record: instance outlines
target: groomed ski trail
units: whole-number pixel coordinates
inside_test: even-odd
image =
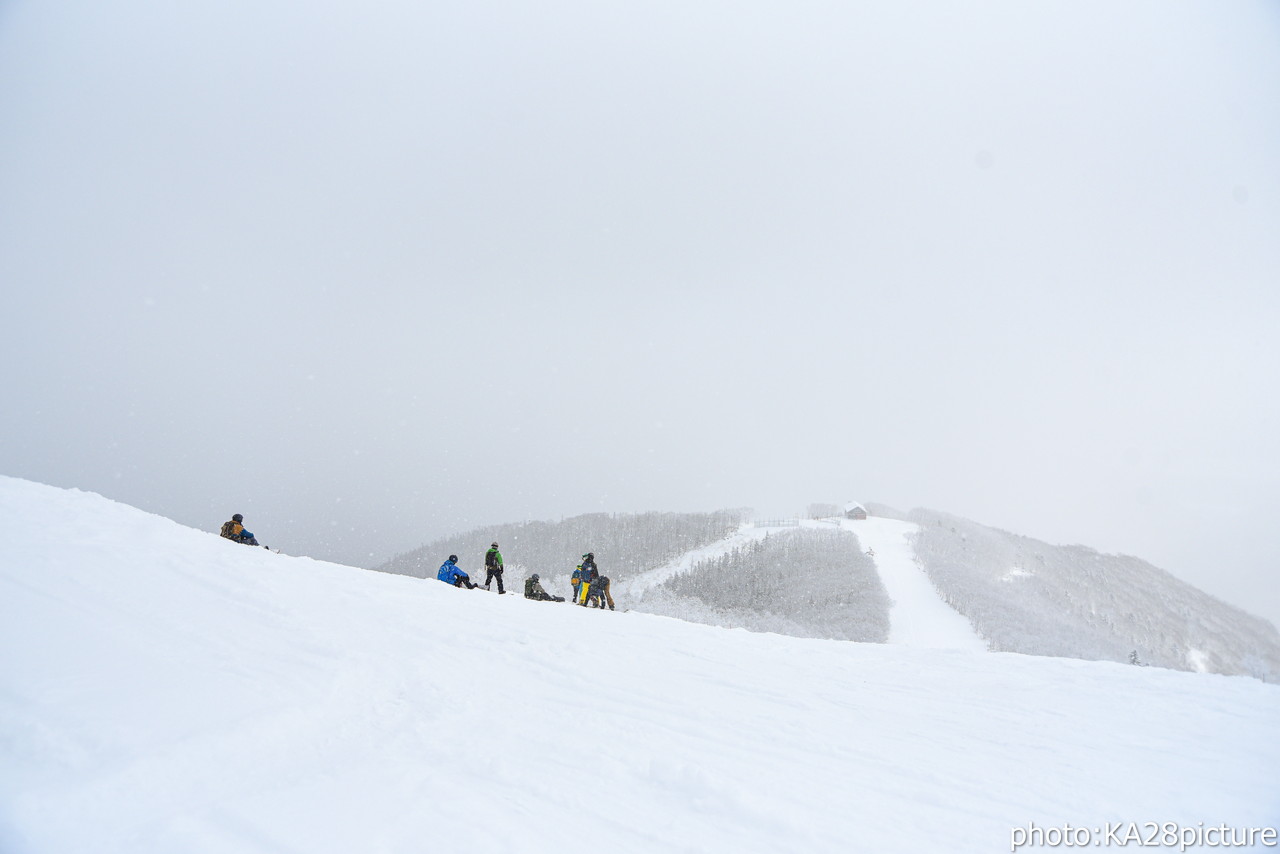
[[[677,575],[690,571],[697,563],[722,556],[753,541],[762,539],[771,532],[775,532],[779,529],[745,524],[736,531],[713,543],[690,551],[662,566],[642,573],[631,579],[613,584],[615,598],[622,595],[637,596]]]
[[[966,619],[943,601],[925,573],[916,562],[913,548],[907,537],[919,527],[912,523],[870,516],[865,520],[841,520],[841,528],[857,535],[864,550],[872,550],[877,570],[891,600],[889,643],[916,648],[986,651],[987,647]]]

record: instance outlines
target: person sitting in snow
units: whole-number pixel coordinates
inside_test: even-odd
[[[437,576],[438,580],[448,583],[456,587],[465,587],[473,590],[479,586],[471,582],[468,574],[456,565],[457,555],[451,555],[440,568]]]
[[[610,591],[610,579],[605,576],[599,576],[590,586],[587,595],[586,604],[603,609],[607,605],[610,610],[615,610],[615,604]]]
[[[537,601],[548,601],[565,602],[564,597],[553,596],[546,592],[540,583],[540,576],[535,573],[525,581],[525,588],[524,592],[525,598],[531,599]]]
[[[220,536],[240,543],[255,546],[259,545],[253,533],[246,530],[243,525],[243,516],[237,513],[232,516],[231,520],[223,524],[220,532]]]

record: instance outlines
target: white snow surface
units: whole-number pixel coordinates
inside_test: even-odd
[[[791,638],[456,589],[435,581],[371,572],[248,548],[93,495],[0,477],[0,850],[8,854],[328,854],[424,852],[1007,852],[1014,826],[1157,821],[1265,826],[1280,822],[1280,688],[1254,680],[1072,660]]]
[[[889,643],[921,648],[954,649],[977,652],[986,651],[987,645],[976,633],[967,619],[953,609],[942,599],[924,571],[916,562],[913,548],[907,537],[919,528],[913,523],[878,517],[869,517],[865,520],[842,520],[842,527],[856,534],[864,550],[873,551],[878,574],[891,600]]]

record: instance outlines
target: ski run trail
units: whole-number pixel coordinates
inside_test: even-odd
[[[922,648],[953,649],[980,652],[986,650],[986,645],[974,631],[968,621],[944,602],[922,569],[917,565],[908,536],[918,528],[912,523],[870,516],[865,520],[841,520],[841,527],[856,534],[864,550],[872,551],[877,570],[891,600],[889,643]]]
[[[844,530],[856,535],[863,550],[871,552],[880,578],[891,600],[889,643],[920,648],[985,651],[987,647],[965,618],[944,602],[922,569],[917,565],[908,536],[918,528],[914,523],[869,516],[867,520],[801,520],[802,527]],[[691,571],[697,563],[719,557],[771,534],[794,529],[748,525],[722,540],[689,552],[669,564],[642,574],[616,587],[621,597],[638,595],[677,575]]]
[[[1010,851],[1017,829],[1125,827],[1153,822],[1237,828],[1275,827],[1280,814],[1280,687],[1249,679],[1093,662],[971,651],[959,631],[926,631],[914,623],[926,597],[893,578],[911,567],[893,558],[903,527],[853,528],[875,551],[895,601],[894,644],[868,644],[793,638],[478,592],[245,547],[217,537],[218,518],[204,532],[89,494],[0,477],[0,852],[7,854],[419,854],[423,852],[637,852],[867,852],[873,854]]]

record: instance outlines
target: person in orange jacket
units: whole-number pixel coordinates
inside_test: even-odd
[[[223,524],[219,535],[238,543],[256,546],[260,545],[252,533],[246,530],[243,525],[243,516],[237,513],[232,516],[231,520]]]

